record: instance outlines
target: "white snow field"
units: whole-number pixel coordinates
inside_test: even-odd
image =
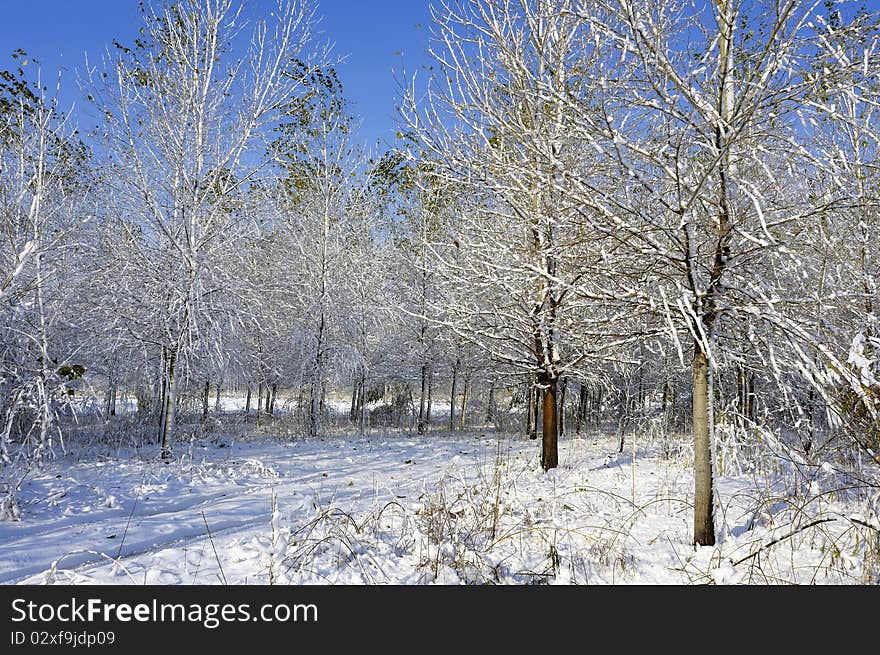
[[[65,457],[28,476],[17,496],[22,520],[0,522],[0,582],[39,584],[431,584],[489,583],[516,584],[870,583],[878,580],[877,497],[833,489],[846,483],[831,467],[819,465],[798,476],[781,459],[770,468],[718,475],[718,546],[694,549],[690,542],[692,477],[687,440],[669,444],[628,442],[620,455],[613,437],[561,438],[559,468],[544,474],[538,464],[539,443],[486,432],[420,436],[394,435],[287,441],[258,437],[226,443],[176,443],[176,460],[164,465],[151,453],[119,452],[101,459]]]

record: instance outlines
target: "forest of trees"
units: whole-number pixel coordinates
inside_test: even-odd
[[[330,55],[315,39],[315,6],[296,0],[280,0],[266,21],[247,23],[236,0],[167,1],[145,8],[137,39],[117,41],[80,77],[95,129],[77,129],[46,81],[28,78],[27,53],[16,51],[0,76],[0,443],[5,493],[13,494],[18,472],[63,452],[66,443],[100,429],[155,445],[156,456],[168,456],[179,433],[196,429],[217,413],[221,392],[247,398],[243,413],[270,422],[283,413],[303,437],[396,428],[418,433],[491,428],[536,440],[536,466],[557,467],[559,438],[600,430],[620,437],[649,428],[693,436],[695,544],[714,544],[713,453],[723,441],[744,447],[769,431],[808,461],[833,459],[843,468],[880,458],[880,16],[857,3],[787,0],[448,0],[432,8],[430,68],[410,77],[400,91],[398,141],[377,154],[358,147],[356,123]]]

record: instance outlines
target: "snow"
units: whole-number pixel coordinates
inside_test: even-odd
[[[694,549],[690,542],[692,478],[690,456],[683,442],[665,459],[659,443],[631,443],[618,455],[616,437],[563,438],[560,444],[560,468],[542,473],[535,442],[487,433],[437,433],[418,438],[399,434],[284,441],[259,436],[227,443],[191,442],[178,447],[186,452],[168,464],[132,451],[102,458],[68,455],[26,479],[17,497],[22,520],[0,522],[0,583],[167,584],[303,584],[459,584],[464,583],[647,584],[807,582],[859,583],[876,574],[876,556],[853,521],[877,524],[876,505],[814,493],[832,483],[833,472],[821,469],[799,490],[783,468],[717,477],[719,546]],[[816,517],[829,519],[814,528],[798,529]]]

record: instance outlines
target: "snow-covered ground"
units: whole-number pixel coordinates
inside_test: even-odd
[[[62,458],[28,477],[17,496],[22,520],[0,522],[0,583],[210,584],[287,583],[589,583],[856,583],[877,581],[880,552],[876,539],[876,497],[830,493],[834,473],[819,466],[811,478],[798,481],[781,465],[718,478],[719,546],[695,549],[690,545],[692,476],[686,442],[678,443],[664,458],[660,444],[629,444],[619,455],[614,437],[562,438],[559,469],[543,474],[537,464],[538,442],[469,432],[455,435],[342,437],[284,442],[262,437],[219,443],[177,444],[178,459],[168,464],[129,452],[101,460]]]

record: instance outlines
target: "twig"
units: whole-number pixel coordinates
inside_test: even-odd
[[[209,526],[203,509],[201,512],[201,514],[206,527],[207,533],[219,568],[222,581],[225,586],[229,586],[228,585],[220,560],[219,556],[217,552]]]
[[[116,557],[116,559],[119,559],[124,543],[136,506],[145,483],[146,471],[145,472],[142,481],[135,498],[130,512],[127,521],[119,546]]]
[[[817,525],[838,520],[835,518],[818,519],[803,525],[780,537],[772,540],[763,545],[753,552],[737,561],[731,565],[736,566],[756,556],[763,551],[805,530]]]

